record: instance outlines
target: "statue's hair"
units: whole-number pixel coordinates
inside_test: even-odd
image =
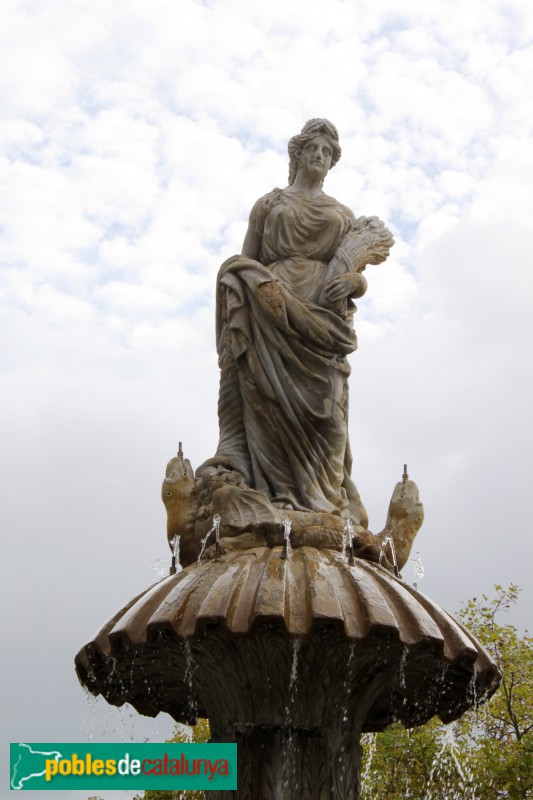
[[[337,129],[329,120],[321,118],[314,118],[307,121],[303,127],[301,133],[294,136],[290,139],[288,144],[289,160],[289,185],[293,184],[295,180],[302,149],[307,143],[318,135],[323,135],[328,138],[332,147],[332,157],[330,169],[339,161],[341,154],[341,148],[339,142],[339,135]]]

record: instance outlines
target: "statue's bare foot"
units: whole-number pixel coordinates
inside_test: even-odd
[[[294,508],[293,504],[287,501],[281,500],[272,500],[272,506],[273,506],[279,509],[286,510],[294,510]]]
[[[244,477],[239,471],[230,468],[222,464],[216,464],[214,458],[211,463],[197,471],[196,482],[196,487],[198,494],[198,500],[200,508],[199,518],[205,518],[211,515],[212,512],[211,507],[214,493],[225,486],[233,486],[241,488],[247,488]]]

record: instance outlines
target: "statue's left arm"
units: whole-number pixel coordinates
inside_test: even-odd
[[[243,244],[241,255],[256,261],[259,261],[260,250],[261,246],[261,238],[258,232],[258,219],[263,199],[263,197],[254,204],[254,205],[250,214],[247,232]]]

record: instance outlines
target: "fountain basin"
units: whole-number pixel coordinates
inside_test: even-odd
[[[81,683],[116,706],[128,702],[142,714],[153,716],[163,710],[179,721],[193,722],[199,715],[213,717],[219,704],[224,705],[236,725],[286,725],[289,707],[294,725],[312,727],[322,725],[333,707],[367,696],[363,731],[379,731],[395,720],[409,726],[422,724],[437,714],[445,723],[459,717],[466,709],[491,695],[500,682],[497,669],[481,645],[462,626],[428,598],[381,567],[357,558],[353,567],[336,551],[303,547],[293,551],[289,560],[280,559],[282,547],[263,547],[226,554],[219,560],[207,560],[166,578],[139,595],[118,612],[76,656],[76,669]]]

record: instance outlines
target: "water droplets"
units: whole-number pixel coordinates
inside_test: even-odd
[[[132,742],[155,741],[162,741],[171,737],[174,727],[173,721],[169,718],[165,719],[161,716],[156,719],[140,716],[127,702],[119,708],[108,704],[101,696],[96,697],[87,693],[84,700],[86,709],[82,721],[81,731],[83,738],[90,742],[107,742],[127,741]]]
[[[418,588],[418,582],[425,576],[425,571],[420,552],[416,552],[411,560],[411,564],[413,569],[414,580],[413,584],[414,588]]]
[[[176,732],[183,741],[187,743],[192,743],[194,739],[194,734],[193,727],[189,725],[182,723],[178,722],[176,725]]]
[[[360,794],[361,800],[370,800],[372,788],[371,785],[372,771],[372,767],[377,745],[377,733],[366,733],[361,738],[361,743],[364,748],[366,757],[364,770],[361,775],[361,789]]]
[[[157,583],[168,574],[169,566],[167,559],[156,559],[152,566],[153,578],[152,583]]]

